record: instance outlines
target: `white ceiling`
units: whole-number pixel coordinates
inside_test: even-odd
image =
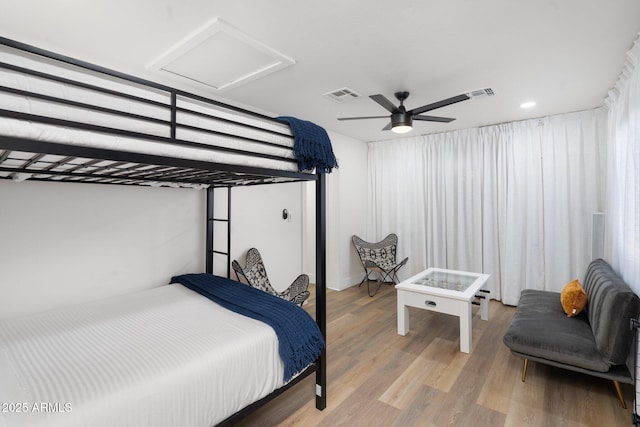
[[[291,115],[312,121],[328,129],[365,141],[385,140],[398,136],[382,129],[389,121],[384,119],[338,122],[336,117],[386,115],[386,111],[366,96],[379,93],[394,101],[393,93],[402,89],[412,92],[405,104],[409,109],[477,89],[492,88],[497,95],[463,102],[426,113],[458,118],[449,124],[417,122],[409,136],[485,125],[600,107],[622,69],[626,54],[640,31],[640,0],[456,0],[438,1],[328,0],[322,1],[266,0],[0,0],[0,27],[2,36],[128,73],[273,115]],[[146,66],[216,16],[295,61],[294,65],[216,95],[160,75]],[[339,105],[321,96],[325,93],[346,86],[364,97]],[[518,105],[533,99],[538,105],[523,111]],[[218,58],[219,67],[224,67],[225,58]]]

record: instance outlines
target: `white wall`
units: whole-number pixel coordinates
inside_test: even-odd
[[[352,234],[362,235],[366,232],[367,187],[367,162],[368,148],[366,143],[334,132],[328,132],[340,167],[327,176],[327,286],[332,289],[341,290],[360,282],[362,275],[360,262],[352,246],[351,239]],[[307,214],[305,218],[308,229],[312,229],[315,220],[314,211],[314,193],[313,188],[307,187],[306,200]],[[313,234],[306,232],[305,265],[315,266],[315,242]]]
[[[0,222],[3,228],[0,243],[0,319],[85,301],[97,299],[167,284],[172,275],[204,271],[204,192],[195,190],[62,183],[16,182],[4,180],[0,182]]]
[[[271,283],[278,290],[283,290],[301,273],[309,274],[311,282],[315,281],[315,182],[236,188],[232,189],[232,256],[243,264],[246,250],[251,247],[257,247],[263,256]],[[366,227],[367,191],[367,164],[368,146],[364,142],[328,131],[340,167],[327,175],[327,286],[332,289],[342,290],[360,282],[363,273],[360,262],[350,240],[353,234],[365,235]],[[291,221],[283,221],[281,215],[284,207],[291,213]],[[217,206],[226,210],[226,202],[222,200]],[[216,199],[227,197],[222,191]],[[219,265],[224,265],[224,260],[220,259]]]
[[[195,190],[63,183],[17,182],[0,179],[0,222],[3,226],[0,245],[0,319],[145,289],[166,284],[172,275],[204,271],[205,241],[205,192]],[[273,287],[282,291],[303,271],[315,279],[315,202],[314,183],[289,183],[232,189],[232,257],[243,262],[247,248],[256,247],[262,252]],[[340,290],[358,283],[361,277],[359,261],[351,245],[351,235],[365,233],[367,144],[335,133],[329,133],[341,167],[327,176],[327,281],[329,288]],[[218,217],[226,217],[226,196],[222,192],[216,205]],[[216,259],[216,273],[226,274],[226,259]],[[217,241],[223,241],[222,249],[226,249],[226,235],[217,228]],[[281,220],[284,208],[290,212],[290,221]]]
[[[368,207],[367,200],[367,184],[368,144],[354,139],[343,137],[339,146],[339,155],[346,165],[340,173],[340,194],[339,198],[340,208],[339,218],[340,224],[340,238],[339,242],[341,266],[340,271],[342,281],[339,289],[344,289],[360,282],[363,275],[363,270],[359,258],[352,245],[351,238],[354,234],[362,236],[366,231],[366,215]]]
[[[303,183],[286,183],[274,185],[263,185],[232,188],[231,259],[237,259],[241,265],[245,264],[246,250],[255,246],[261,253],[272,286],[279,291],[286,289],[303,270],[302,263],[302,207]],[[226,198],[226,189],[216,190],[216,209],[226,210],[226,200],[219,200]],[[214,273],[219,274],[227,274],[223,270],[226,266],[224,258],[218,256],[214,261]],[[216,241],[216,248],[226,249],[226,241],[222,242]],[[282,219],[282,209],[287,209],[289,216],[287,220]],[[215,212],[222,218],[226,217],[226,212]],[[231,272],[231,277],[235,279],[235,273]],[[218,236],[224,235],[213,231]]]

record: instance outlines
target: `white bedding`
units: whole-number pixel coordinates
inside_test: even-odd
[[[229,311],[180,285],[175,284],[101,301],[26,317],[0,321],[0,405],[0,426],[136,426],[211,426],[283,385],[283,364],[278,354],[278,343],[273,329],[263,323]]]
[[[170,93],[62,65],[54,61],[27,55],[4,46],[0,46],[0,61],[26,68],[128,94],[161,104],[156,105],[136,100],[122,98],[0,67],[0,85],[12,88],[162,120],[170,121]],[[290,129],[287,125],[178,95],[177,106],[181,109],[208,114],[209,118],[183,111],[177,111],[177,124],[187,126],[193,126],[266,142],[270,145],[239,139],[178,126],[176,139],[212,146],[231,148],[292,159],[293,140]],[[114,135],[102,132],[80,130],[69,127],[48,125],[18,119],[0,118],[0,135],[12,136],[89,147],[102,148],[195,160],[282,170],[297,171],[297,165],[292,162],[223,152],[205,148],[188,147],[151,140]],[[169,138],[171,130],[168,124],[159,123],[71,106],[27,96],[0,91],[0,108],[21,113],[26,113]],[[238,123],[230,123],[225,120],[232,120]],[[241,126],[238,122],[252,127]]]
[[[248,156],[242,154],[226,153],[199,148],[181,146],[154,141],[149,141],[110,135],[56,126],[0,117],[0,135],[4,135],[79,146],[92,147],[154,155],[227,164],[242,165],[282,170],[297,171],[297,164],[278,160]],[[226,142],[240,149],[248,148],[237,141],[227,138]],[[291,150],[285,153],[286,157],[293,158]]]

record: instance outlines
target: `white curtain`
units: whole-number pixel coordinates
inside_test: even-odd
[[[638,294],[640,294],[640,39],[638,39],[628,53],[624,69],[614,89],[610,92],[606,103],[609,108],[609,127],[607,197],[606,255],[613,267]]]
[[[371,143],[369,151],[369,198],[368,239],[377,241],[392,231],[399,235],[399,257],[410,256],[409,265],[399,273],[403,279],[429,267],[438,267],[492,274],[489,285],[494,297],[508,304],[517,304],[521,289],[527,288],[559,290],[569,281],[582,276],[591,256],[591,214],[602,209],[603,150],[606,133],[606,113],[604,108],[546,118],[396,140]]]

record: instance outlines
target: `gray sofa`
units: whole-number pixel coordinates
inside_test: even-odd
[[[631,351],[635,333],[630,329],[630,319],[637,319],[640,314],[640,299],[603,259],[593,260],[589,266],[582,284],[587,294],[587,305],[579,315],[569,318],[563,311],[560,300],[560,293],[527,289],[522,291],[518,306],[511,323],[502,340],[513,354],[524,359],[522,377],[524,383],[529,360],[612,380],[622,406],[626,408],[619,382],[633,384],[633,352]]]

